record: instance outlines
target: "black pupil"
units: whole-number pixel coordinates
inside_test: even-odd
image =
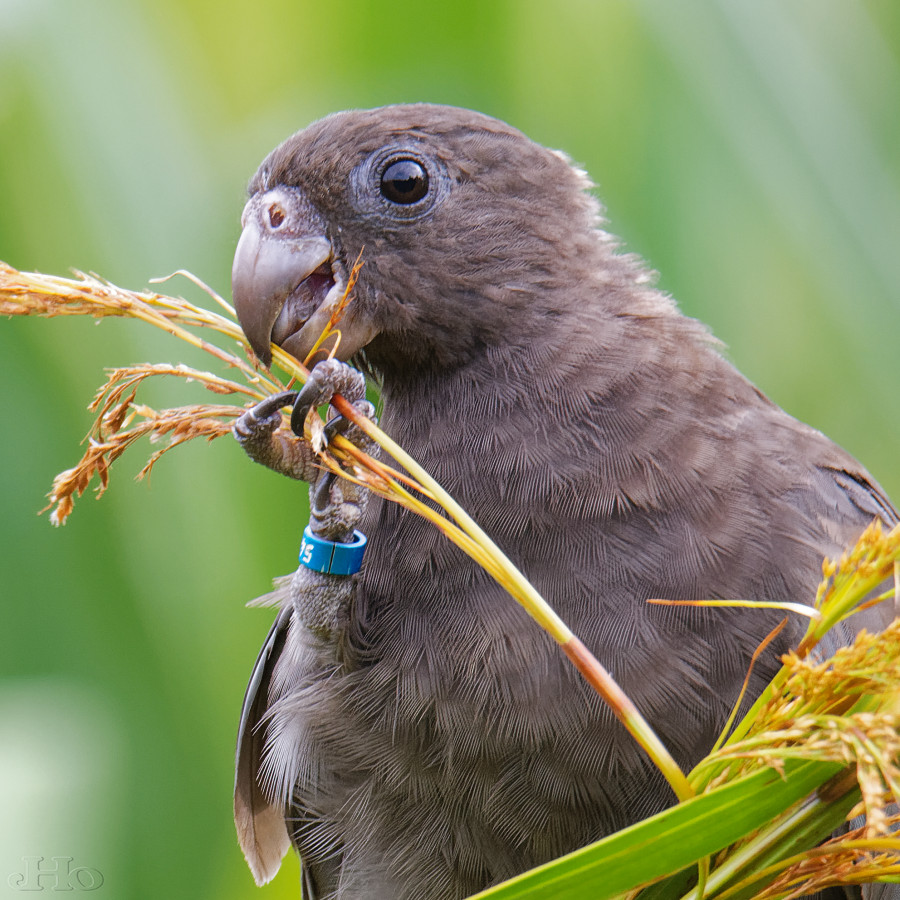
[[[429,183],[427,173],[421,164],[412,159],[402,159],[390,163],[385,169],[381,177],[381,194],[390,201],[399,204],[414,204],[423,198],[427,192]]]

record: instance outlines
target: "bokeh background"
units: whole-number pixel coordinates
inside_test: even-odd
[[[26,271],[89,270],[131,288],[184,267],[227,294],[245,182],[267,150],[295,130],[332,110],[420,99],[469,106],[508,120],[542,143],[565,149],[592,174],[616,232],[651,263],[687,313],[708,321],[740,368],[777,402],[830,435],[863,460],[897,500],[900,491],[900,5],[894,0],[519,0],[442,3],[190,0],[0,0],[0,258]],[[305,514],[305,489],[250,464],[230,440],[181,449],[162,460],[148,483],[131,481],[147,455],[135,450],[116,464],[110,489],[99,503],[86,496],[59,532],[36,514],[55,473],[75,463],[91,419],[85,408],[106,367],[142,361],[210,362],[136,323],[53,320],[0,321],[0,565],[0,897],[12,897],[26,857],[67,857],[104,875],[98,898],[297,897],[299,868],[290,859],[273,885],[257,892],[237,850],[231,822],[232,750],[242,691],[272,613],[242,606],[293,565]],[[148,403],[191,402],[200,390],[168,385],[147,392]],[[202,300],[186,281],[170,288]]]

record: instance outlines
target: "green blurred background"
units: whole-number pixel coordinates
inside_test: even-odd
[[[332,110],[420,99],[469,106],[506,119],[542,143],[565,149],[592,174],[616,232],[651,263],[686,312],[709,322],[741,369],[777,402],[847,446],[900,499],[900,390],[900,5],[894,0],[583,0],[421,3],[194,0],[0,0],[0,258],[20,268],[58,273],[79,267],[135,289],[178,268],[188,268],[227,294],[245,182],[267,150],[295,130]],[[148,484],[131,481],[147,454],[135,450],[116,465],[110,490],[99,504],[85,496],[61,531],[36,516],[55,473],[75,463],[91,419],[85,408],[106,367],[142,361],[209,362],[144,326],[56,319],[0,322],[2,620],[0,641],[0,897],[20,896],[6,877],[24,872],[23,856],[67,856],[104,874],[98,898],[297,897],[297,863],[291,859],[272,886],[256,891],[236,846],[231,821],[232,750],[242,691],[272,613],[242,607],[292,567],[305,514],[305,490],[250,464],[230,440],[180,449],[162,461]],[[149,403],[190,402],[202,396],[183,386],[158,386],[144,395]],[[196,300],[201,296],[184,282],[171,288]]]

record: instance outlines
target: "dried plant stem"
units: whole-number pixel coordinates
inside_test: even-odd
[[[667,749],[631,701],[606,670],[577,637],[573,635],[566,641],[560,643],[567,657],[571,660],[578,670],[614,711],[627,730],[647,753],[664,776],[679,800],[688,800],[697,793]]]

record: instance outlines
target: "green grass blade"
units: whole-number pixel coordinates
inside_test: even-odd
[[[765,769],[681,804],[584,848],[476,895],[479,900],[535,900],[555,898],[559,900],[606,900],[633,888],[678,872],[769,823],[772,819],[809,794],[842,768],[836,763],[788,761],[783,778],[772,769]]]

